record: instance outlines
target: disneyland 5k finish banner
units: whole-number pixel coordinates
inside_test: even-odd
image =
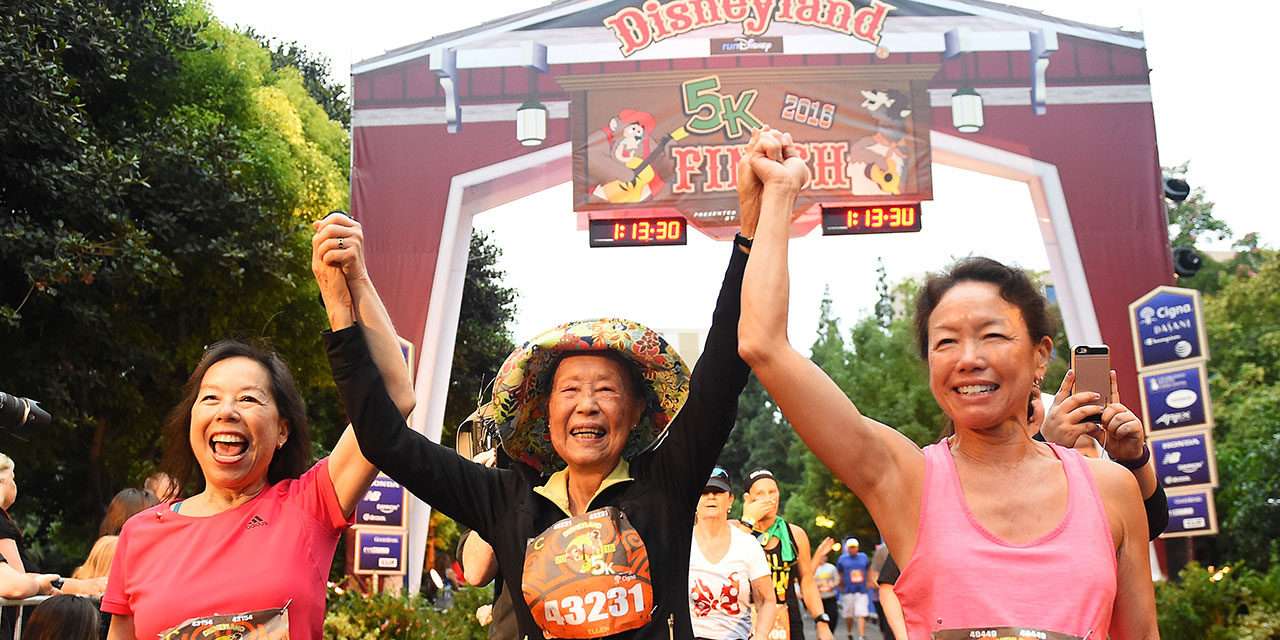
[[[846,205],[916,202],[932,199],[928,81],[938,70],[934,65],[883,65],[853,67],[717,69],[627,74],[563,76],[557,80],[572,95],[571,112],[575,211],[632,210],[680,212],[698,227],[737,226],[736,165],[753,131],[766,125],[791,133],[813,174],[797,205],[802,211],[816,204]]]

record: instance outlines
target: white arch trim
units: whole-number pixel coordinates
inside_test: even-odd
[[[417,407],[409,420],[413,429],[438,442],[441,435],[474,215],[566,182],[565,177],[571,175],[571,142],[567,142],[454,176],[449,191],[417,371],[415,391]],[[949,134],[932,132],[933,162],[1023,182],[1028,185],[1062,308],[1068,339],[1073,343],[1100,344],[1101,336],[1056,166]],[[409,524],[409,590],[417,593],[421,584],[430,508],[415,497],[411,498]]]

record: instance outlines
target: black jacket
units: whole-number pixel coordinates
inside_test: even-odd
[[[692,638],[687,595],[689,553],[696,502],[735,422],[738,396],[746,384],[749,368],[739,357],[737,335],[741,287],[747,256],[734,246],[704,350],[692,375],[689,398],[672,422],[663,442],[630,460],[630,480],[606,486],[591,502],[590,509],[613,505],[625,513],[648,547],[655,611],[649,625],[614,637],[639,639]],[[513,596],[521,637],[544,638],[521,595],[524,557],[528,541],[568,515],[533,489],[544,482],[526,468],[507,470],[485,468],[407,428],[385,388],[358,326],[325,335],[335,380],[365,457],[429,505],[473,530],[492,544],[506,587]]]

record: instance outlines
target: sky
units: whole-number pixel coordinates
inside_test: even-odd
[[[1280,218],[1264,185],[1274,183],[1272,154],[1280,142],[1276,127],[1265,119],[1280,93],[1264,60],[1274,58],[1272,28],[1280,14],[1280,3],[1265,1],[1008,0],[1012,4],[1087,23],[1143,31],[1147,43],[1160,161],[1167,166],[1191,161],[1190,182],[1205,189],[1218,214],[1238,236],[1256,230],[1268,246],[1280,246]],[[658,328],[699,330],[707,327],[729,248],[693,232],[684,247],[588,249],[585,231],[577,231],[568,183],[479,215],[475,227],[491,233],[502,249],[507,284],[520,292],[514,334],[518,341],[559,322],[584,317],[622,314]],[[835,314],[847,324],[869,312],[875,302],[875,267],[881,258],[891,281],[916,276],[965,255],[985,255],[1035,270],[1049,269],[1026,185],[943,166],[934,166],[934,201],[925,203],[922,233],[881,236],[822,237],[819,229],[791,244],[792,301],[789,333],[793,343],[805,349],[813,340],[821,297],[828,291]],[[298,43],[332,60],[335,77],[347,78],[351,64],[401,46],[547,4],[545,0],[490,0],[446,3],[439,0],[366,0],[360,4],[329,0],[208,0],[215,16],[229,24],[254,27],[259,33]],[[562,279],[548,277],[552,271],[576,273],[576,287],[565,288]],[[1210,249],[1229,249],[1229,241],[1209,244]],[[982,219],[972,217],[977,205],[982,205]]]

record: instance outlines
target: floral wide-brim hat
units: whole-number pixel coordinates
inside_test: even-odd
[[[550,385],[556,368],[563,356],[613,351],[636,366],[645,384],[646,408],[639,424],[633,430],[622,455],[628,459],[648,448],[660,437],[686,400],[689,392],[689,369],[681,357],[660,334],[637,322],[616,318],[603,318],[563,324],[543,332],[514,351],[504,362],[495,381],[492,408],[502,445],[509,456],[543,473],[557,471],[566,465],[552,447],[547,416]]]

